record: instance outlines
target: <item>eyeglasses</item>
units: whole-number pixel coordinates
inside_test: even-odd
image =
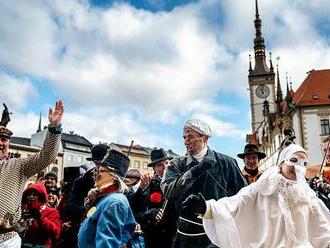
[[[110,173],[110,171],[106,169],[99,168],[98,170],[97,168],[97,173]]]

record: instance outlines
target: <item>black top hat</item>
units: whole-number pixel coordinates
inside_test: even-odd
[[[101,161],[102,166],[108,167],[110,171],[114,172],[115,173],[120,177],[124,178],[127,172],[129,165],[130,161],[128,157],[124,154],[116,150],[112,149],[108,152],[108,153],[106,157]]]
[[[98,144],[93,147],[91,151],[92,155],[92,157],[85,158],[87,159],[85,160],[92,161],[100,161],[104,158],[107,153],[107,152],[110,147],[108,145],[104,144]]]
[[[250,154],[257,154],[259,160],[260,160],[266,157],[266,154],[262,152],[261,153],[258,149],[258,146],[254,144],[247,144],[244,149],[244,153],[237,154],[237,158],[238,157],[242,159],[244,159],[245,155]]]
[[[164,149],[160,148],[161,149],[156,149],[152,150],[150,155],[151,159],[151,163],[148,164],[148,167],[151,167],[160,162],[166,160],[171,160],[172,158],[173,157],[168,157],[166,151],[165,153]]]

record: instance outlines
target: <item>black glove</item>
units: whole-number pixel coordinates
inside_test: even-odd
[[[198,164],[194,166],[190,169],[193,176],[197,176],[209,169],[212,168],[215,163],[215,161],[208,157],[204,157],[204,159]]]
[[[192,212],[198,214],[205,214],[207,208],[205,199],[201,193],[198,193],[198,195],[191,194],[183,201],[182,206],[183,211]]]
[[[150,223],[152,223],[156,222],[156,217],[157,215],[160,210],[160,208],[153,208],[151,209],[146,212],[146,216],[147,216],[149,224]]]
[[[34,219],[39,219],[41,218],[41,214],[39,209],[35,208],[31,208],[29,211],[30,217],[32,217]]]

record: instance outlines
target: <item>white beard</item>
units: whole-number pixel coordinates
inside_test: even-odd
[[[289,207],[295,207],[291,205],[293,205],[306,203],[310,202],[311,198],[311,190],[306,182],[296,181],[289,180],[285,178],[280,174],[277,176],[279,177],[278,181],[277,190],[278,194],[282,196],[285,201],[289,204]]]

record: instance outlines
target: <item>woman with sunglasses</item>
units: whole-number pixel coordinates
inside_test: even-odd
[[[85,201],[86,213],[86,217],[80,228],[78,236],[78,246],[82,248],[108,247],[115,248],[126,247],[127,243],[131,238],[136,226],[135,220],[127,199],[123,193],[128,189],[122,179],[125,177],[129,164],[129,158],[122,153],[115,150],[110,150],[108,154],[101,162],[95,172],[95,188],[91,189]]]

